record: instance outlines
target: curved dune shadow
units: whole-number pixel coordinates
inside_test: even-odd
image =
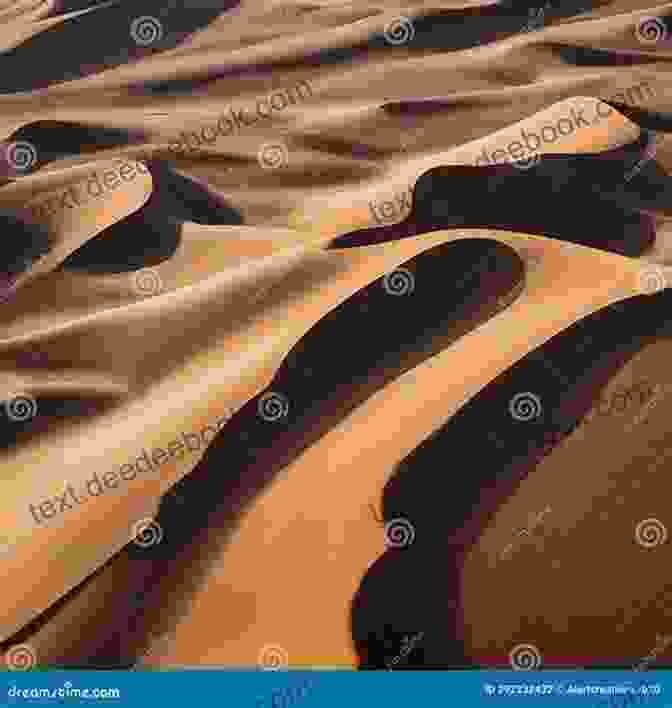
[[[647,56],[636,50],[621,50],[594,48],[556,43],[550,43],[546,45],[554,54],[558,56],[568,65],[580,67],[607,66],[611,67],[620,66],[635,66],[652,64],[660,60],[654,56]],[[665,24],[664,18],[660,18],[661,23]]]
[[[4,290],[14,277],[20,275],[31,267],[34,261],[48,253],[50,249],[50,237],[47,229],[37,224],[32,224],[24,221],[13,214],[6,212],[0,212],[0,226],[3,236],[0,242],[0,274],[4,274],[0,288],[4,295]]]
[[[249,73],[260,74],[281,70],[290,71],[310,66],[314,67],[352,64],[370,59],[372,54],[393,51],[458,51],[494,42],[524,31],[531,19],[544,7],[543,21],[567,18],[608,3],[576,0],[554,7],[540,0],[507,0],[502,2],[467,8],[437,10],[429,13],[394,19],[379,31],[373,32],[367,40],[308,52],[299,59],[283,59],[246,66],[210,70],[204,78],[148,81],[134,88],[140,92],[162,95],[186,93],[205,88],[211,82],[221,78],[238,77]]]
[[[0,83],[0,94],[31,91],[62,82],[75,80],[107,69],[138,60],[151,54],[175,48],[188,37],[238,5],[238,0],[201,0],[181,6],[174,0],[167,3],[163,0],[136,0],[131,4],[114,3],[95,7],[91,12],[71,18],[32,37],[20,45],[2,54],[0,62],[3,77]],[[132,24],[141,18],[150,18],[148,21]]]
[[[61,264],[59,270],[83,270],[93,273],[114,273],[131,271],[155,265],[171,258],[179,246],[183,223],[187,221],[203,224],[226,224],[237,225],[243,222],[240,213],[217,195],[198,183],[177,173],[165,163],[157,160],[146,163],[152,176],[154,188],[147,203],[140,209],[103,230],[93,238],[85,243]]]
[[[577,427],[609,379],[649,342],[672,335],[672,322],[669,317],[672,294],[668,290],[657,295],[638,297],[603,309],[560,333],[498,377],[401,462],[383,489],[381,522],[398,525],[400,518],[412,534],[406,533],[407,547],[389,549],[371,566],[352,602],[352,633],[362,669],[387,669],[390,661],[402,651],[401,639],[423,631],[423,642],[395,668],[472,668],[476,667],[460,648],[463,636],[461,573],[465,555],[474,545],[498,508],[516,493],[519,483],[533,472],[540,460]],[[543,401],[543,412],[537,420],[521,422],[509,414],[510,400],[520,391],[534,391]],[[625,657],[612,668],[628,665]],[[493,587],[493,602],[497,603],[497,589]],[[581,636],[576,637],[577,646],[581,646]]]
[[[391,280],[377,279],[320,319],[288,353],[267,391],[255,396],[233,417],[209,447],[201,463],[163,498],[157,520],[166,531],[161,544],[143,549],[131,543],[106,566],[125,580],[126,591],[107,607],[109,634],[98,629],[96,637],[105,645],[81,651],[80,660],[102,667],[123,664],[136,655],[155,625],[169,625],[185,610],[190,594],[197,586],[237,525],[239,516],[285,466],[339,422],[343,417],[386,384],[440,350],[515,299],[523,286],[524,266],[518,255],[509,246],[486,239],[468,239],[436,246],[403,264],[397,286],[411,287],[410,293],[393,295]],[[286,416],[273,422],[262,418],[259,412],[263,396],[271,392],[288,403]],[[61,602],[20,634],[26,636],[57,611]],[[141,608],[127,600],[138,593],[144,598]],[[70,664],[74,657],[64,648],[63,661]],[[367,331],[367,336],[352,341],[354,332]],[[71,595],[86,589],[86,583]],[[96,576],[100,578],[106,571],[105,567]],[[128,631],[114,633],[122,626]]]
[[[89,125],[73,122],[46,120],[42,120],[25,124],[3,141],[9,144],[18,142],[28,143],[31,153],[28,162],[21,166],[20,174],[25,175],[36,171],[48,164],[61,158],[90,153],[103,149],[125,146],[131,144],[144,142],[145,138],[144,134],[100,125]],[[3,166],[3,171],[14,177],[19,171],[9,163]]]
[[[572,0],[555,5],[547,2],[523,0],[504,0],[494,4],[462,9],[445,9],[411,18],[412,32],[401,23],[395,34],[395,27],[390,27],[387,34],[374,37],[371,41],[371,48],[389,47],[396,42],[409,49],[456,51],[494,42],[529,29],[539,29],[550,21],[567,18],[606,4],[587,0]]]
[[[541,235],[630,256],[640,256],[655,240],[654,222],[649,215],[640,213],[640,209],[669,208],[668,196],[672,196],[672,182],[652,160],[648,161],[632,179],[626,179],[640,162],[653,138],[647,131],[635,143],[601,153],[578,155],[545,155],[528,169],[521,169],[507,164],[483,166],[449,166],[433,168],[419,177],[414,187],[412,208],[407,218],[399,224],[361,229],[336,237],[329,248],[345,248],[381,243],[433,231],[452,228],[488,228]],[[590,213],[594,222],[600,225],[599,229],[586,228],[585,213]],[[487,209],[482,208],[483,199],[487,200]]]

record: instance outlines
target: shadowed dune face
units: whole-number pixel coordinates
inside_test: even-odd
[[[47,230],[42,227],[22,221],[11,213],[0,214],[0,227],[6,236],[0,246],[0,260],[2,264],[0,271],[10,278],[13,276],[21,274],[30,268],[35,260],[48,252],[49,248],[49,236]]]
[[[112,129],[102,125],[86,125],[63,121],[35,121],[22,126],[5,139],[7,143],[28,143],[33,149],[28,170],[22,170],[21,174],[26,174],[41,169],[46,165],[61,158],[96,152],[103,149],[119,147],[141,141],[144,136],[129,131]],[[7,170],[8,176],[17,176],[18,170],[13,170],[10,163]]]
[[[332,3],[110,2],[62,0],[33,7],[5,3],[0,10],[0,227],[0,573],[12,579],[3,592],[2,652],[26,643],[38,666],[256,666],[265,645],[277,643],[286,665],[396,670],[510,666],[522,647],[545,666],[633,666],[665,630],[669,585],[667,487],[668,399],[672,92],[666,69],[672,33],[669,8],[642,0],[453,2],[441,7],[421,2],[410,8]],[[614,556],[635,585],[594,560]]]
[[[630,370],[638,355],[652,360],[657,345],[669,347],[669,327],[662,313],[669,307],[669,295],[662,294],[609,307],[573,326],[534,351],[494,381],[400,463],[386,484],[381,498],[381,523],[396,525],[409,543],[388,549],[368,570],[353,601],[352,630],[362,669],[386,668],[407,638],[423,632],[423,639],[398,668],[511,667],[508,651],[473,654],[465,639],[489,626],[478,615],[494,602],[496,615],[513,612],[509,596],[499,596],[496,575],[509,574],[506,583],[524,596],[536,577],[522,563],[506,565],[517,551],[535,566],[532,543],[542,558],[550,541],[543,526],[534,537],[525,513],[516,520],[524,533],[504,527],[488,550],[494,557],[478,578],[478,586],[464,582],[467,564],[485,553],[484,533],[507,505],[515,505],[522,484],[547,468],[557,475],[563,472],[552,458],[579,445],[573,468],[564,471],[574,499],[581,493],[579,470],[586,474],[600,459],[582,458],[580,443],[591,433],[588,413],[613,378]],[[627,641],[615,649],[602,642],[603,655],[582,651],[583,635],[579,632],[564,644],[564,651],[544,652],[545,667],[630,666],[638,657],[624,652]],[[554,555],[546,562],[565,568],[583,554],[587,538],[570,523],[561,531],[567,542],[563,555]],[[528,513],[547,510],[550,524],[562,527],[564,512],[549,489],[543,498],[538,495]],[[566,599],[560,591],[544,596],[545,623],[567,621]],[[651,615],[638,627],[632,620],[620,630],[629,635],[634,647],[643,632],[655,636],[657,618]],[[620,401],[621,415],[612,412],[611,435],[622,435],[636,410],[626,417]],[[654,396],[656,385],[647,378],[645,387],[627,404],[639,408]],[[628,590],[633,600],[642,603],[653,587],[634,583]],[[618,510],[618,497],[604,488],[602,508]],[[540,633],[544,619],[527,618],[528,638]],[[648,439],[630,440],[633,458],[647,448]],[[511,404],[522,395],[527,408],[516,419]],[[491,636],[491,645],[516,646],[507,636]],[[560,629],[543,633],[547,641],[560,641]],[[603,570],[595,566],[593,584]],[[517,609],[525,613],[524,602]]]
[[[179,7],[177,3],[152,0],[143,0],[132,7],[119,2],[89,3],[84,7],[66,5],[58,7],[59,14],[53,14],[60,22],[36,34],[3,55],[2,62],[7,74],[0,88],[0,93],[15,93],[29,91],[64,82],[70,82],[113,67],[140,60],[157,52],[170,50],[180,45],[187,38],[236,6],[236,2],[224,3],[201,2]],[[78,10],[85,11],[71,16],[63,16]]]
[[[74,253],[61,265],[61,269],[103,273],[120,272],[154,266],[175,255],[180,241],[181,224],[188,222],[210,225],[221,224],[240,225],[242,221],[240,214],[216,193],[181,175],[161,161],[151,161],[148,167],[155,185],[149,200],[143,208],[103,230]]]
[[[637,143],[594,156],[548,155],[530,169],[517,169],[513,166],[479,167],[441,167],[429,171],[418,179],[413,194],[413,205],[407,218],[402,223],[357,231],[337,237],[331,246],[337,248],[378,243],[447,228],[490,228],[544,235],[629,256],[638,256],[651,247],[655,238],[651,217],[640,212],[644,179],[651,195],[657,185],[657,204],[664,208],[670,188],[667,176],[652,164],[645,165],[646,175],[637,174],[638,182],[625,190],[621,186],[635,165],[640,163],[651,138],[644,135]],[[585,209],[589,209],[594,222],[601,227],[591,232],[582,228]],[[480,203],[480,199],[487,200],[487,210]],[[574,205],[573,209],[567,209],[568,202]]]
[[[161,612],[170,614],[173,601],[166,579],[175,558],[188,553],[202,554],[201,563],[205,563],[211,550],[208,543],[200,551],[193,541],[209,532],[210,526],[236,528],[238,516],[290,461],[319,440],[342,417],[389,382],[501,310],[516,297],[524,282],[524,265],[515,251],[506,245],[484,239],[469,239],[432,248],[367,286],[326,315],[287,354],[267,391],[249,401],[227,425],[227,441],[216,440],[207,451],[207,465],[181,481],[161,503],[157,520],[162,527],[174,529],[167,541],[151,549],[129,546],[122,555],[134,567],[143,567],[140,576],[162,590]],[[111,650],[126,656],[133,653],[138,636],[130,635],[112,638],[112,645],[97,655],[96,662],[109,663]],[[240,473],[212,476],[211,466],[239,469]],[[191,583],[197,582],[200,574],[195,567]],[[36,430],[34,420],[24,435]],[[337,360],[332,356],[334,349],[342,350]],[[349,340],[353,343],[345,349],[341,345]],[[116,609],[124,612],[125,600]],[[362,337],[364,330],[376,336]]]

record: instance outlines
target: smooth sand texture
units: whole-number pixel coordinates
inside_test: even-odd
[[[622,663],[634,665],[654,648],[657,636],[670,635],[668,523],[669,519],[667,466],[670,460],[664,446],[670,412],[670,382],[664,362],[670,360],[670,339],[650,344],[611,380],[602,395],[606,400],[646,379],[659,389],[650,402],[610,415],[597,415],[563,441],[520,485],[515,494],[499,508],[466,560],[462,578],[466,653],[477,661],[506,665],[516,645],[534,644],[540,666]],[[528,520],[547,508],[542,521],[526,535],[518,535],[520,529],[535,525]],[[488,587],[497,587],[499,608],[494,606]],[[514,542],[514,551],[502,558],[502,551],[509,542]],[[669,661],[671,648],[667,647],[657,661]],[[572,639],[572,631],[581,634],[580,645]]]
[[[39,171],[8,176],[0,191],[0,208],[21,213],[49,229],[53,250],[18,280],[16,294],[0,304],[0,384],[3,395],[79,395],[98,411],[56,420],[39,417],[0,456],[0,535],[10,551],[0,556],[0,573],[17,581],[6,584],[0,622],[2,639],[9,639],[102,566],[129,542],[133,522],[155,515],[161,494],[201,464],[202,451],[165,462],[157,475],[134,479],[40,526],[27,508],[137,458],[140,453],[233,413],[266,387],[289,349],[323,316],[355,292],[419,253],[452,239],[486,237],[507,243],[534,264],[522,295],[508,309],[371,397],[297,458],[253,504],[230,543],[213,527],[203,542],[216,550],[207,579],[192,596],[176,582],[191,604],[174,627],[175,639],[152,663],[254,665],[264,644],[283,646],[292,665],[356,665],[348,624],[348,606],[366,568],[383,550],[383,531],[372,522],[367,505],[377,498],[393,466],[499,374],[581,317],[641,292],[645,261],[532,236],[495,230],[445,230],[388,244],[345,250],[325,250],[333,236],[375,224],[370,205],[394,199],[430,167],[474,162],[530,132],[579,111],[607,116],[542,148],[545,153],[589,153],[625,145],[639,136],[637,125],[603,103],[619,93],[639,107],[670,112],[669,46],[640,43],[634,30],[641,17],[671,12],[671,3],[609,2],[578,18],[551,19],[545,28],[453,51],[448,28],[441,48],[378,45],[345,61],[327,61],[326,49],[355,47],[399,16],[438,9],[434,4],[404,9],[325,5],[312,7],[247,3],[202,14],[162,15],[165,43],[142,49],[127,32],[136,16],[160,11],[117,3],[61,15],[63,6],[20,2],[0,10],[6,76],[17,82],[0,94],[0,132],[5,142],[30,139],[37,147]],[[147,211],[160,186],[147,172],[77,209],[64,208],[51,219],[36,218],[33,206],[103,170],[158,157],[241,213],[244,224],[185,223],[176,252],[148,272],[153,288],[149,293],[135,274],[59,270],[71,253],[97,237],[117,238],[129,219]],[[86,637],[111,631],[113,598],[130,586],[132,572],[111,562],[91,584],[24,636],[42,660],[86,655]],[[473,619],[486,611],[480,588],[500,581],[484,575],[483,553],[476,552],[464,571],[472,656],[507,655],[516,623],[526,606],[514,604],[494,631]],[[282,110],[189,152],[172,150],[183,133],[211,126],[233,106],[253,111],[258,101],[303,82],[311,91]],[[547,503],[542,492],[556,484],[551,455],[498,517],[478,548],[503,543],[515,519]],[[639,52],[640,62],[584,65],[562,60],[558,44]],[[49,156],[66,142],[44,132],[45,121],[60,121],[91,130],[68,155]],[[284,145],[283,166],[273,170],[259,163],[265,144]],[[120,60],[105,52],[115,30],[111,18],[126,22]],[[536,629],[529,641],[550,654],[569,651]],[[628,462],[634,444],[609,432],[615,459]],[[130,145],[95,143],[103,128],[126,131]],[[654,259],[668,263],[667,228],[660,218]],[[56,82],[34,91],[20,84],[37,54],[35,80]],[[672,167],[672,154],[663,134],[655,159],[663,170]],[[40,366],[17,364],[23,354],[38,351],[47,356]],[[77,31],[102,38],[99,55],[93,42],[76,44]],[[580,612],[597,614],[601,585]],[[555,640],[562,619],[544,605]],[[591,482],[595,490],[611,471],[606,464]],[[651,368],[663,367],[664,355],[651,355]],[[139,245],[151,229],[142,227],[133,238]],[[190,573],[186,556],[174,574]],[[444,3],[440,9],[463,10],[463,4]],[[643,557],[631,546],[633,569]],[[515,595],[516,578],[502,573]],[[474,195],[487,210],[488,195]],[[402,221],[401,210],[385,223]]]
[[[126,342],[137,340],[137,347],[126,346],[108,363],[118,379],[126,379],[130,396],[117,409],[97,421],[96,445],[87,452],[83,448],[92,431],[86,426],[67,429],[5,457],[3,464],[3,523],[15,530],[15,546],[9,561],[8,572],[43,553],[43,581],[31,587],[29,596],[23,588],[11,605],[4,631],[6,637],[82,580],[128,541],[133,516],[139,514],[138,504],[147,497],[154,500],[199,461],[192,457],[171,470],[172,462],[161,468],[161,479],[135,480],[116,494],[90,502],[62,524],[35,529],[35,522],[28,508],[16,505],[16,500],[30,498],[48,499],[62,493],[68,483],[80,488],[103,460],[106,469],[113,469],[137,457],[129,451],[160,445],[183,432],[194,431],[236,409],[265,386],[288,350],[316,320],[349,295],[432,245],[432,239],[415,239],[376,249],[368,258],[358,253],[311,251],[302,246],[270,260],[263,275],[264,260],[208,280],[178,299],[172,291],[122,309],[118,308],[46,331],[39,342],[55,356],[72,349],[75,340],[83,355],[89,356],[97,344],[102,356],[113,333],[123,327]],[[297,303],[277,300],[227,336],[231,326],[252,303],[249,298],[284,275],[279,288],[291,288],[291,268],[299,282],[305,278],[306,268],[324,273],[321,290]],[[171,375],[152,380],[150,371],[160,372],[158,354],[165,361],[165,350],[160,338],[180,321],[184,330],[192,317],[194,329],[207,320],[209,337],[197,351],[175,351]],[[106,542],[79,547],[77,555],[63,556],[54,542],[74,543],[85,527],[90,534],[97,528]],[[151,426],[138,424],[152,405],[159,405],[165,414]],[[39,395],[39,380],[33,385],[24,381],[20,392]],[[63,462],[46,470],[39,463],[49,457]],[[221,342],[214,339],[217,317],[221,323]],[[228,299],[234,300],[228,310],[221,305]],[[81,451],[75,458],[67,452],[75,448]],[[279,329],[275,324],[280,321],[292,324]],[[244,301],[235,306],[235,296]],[[208,265],[215,264],[212,252]],[[129,507],[119,508],[122,499]]]
[[[383,530],[372,521],[369,504],[375,504],[393,466],[490,381],[536,347],[577,320],[609,304],[641,293],[641,261],[538,237],[477,230],[454,232],[440,232],[391,244],[331,252],[334,258],[366,263],[370,269],[376,259],[403,249],[407,257],[446,240],[487,236],[516,247],[524,258],[531,251],[535,260],[523,294],[508,309],[374,396],[284,471],[259,498],[214,566],[210,577],[192,600],[191,610],[177,628],[173,653],[163,643],[159,661],[166,664],[253,665],[265,644],[277,644],[287,651],[292,665],[354,666],[348,621],[348,606],[365,570],[384,548]],[[238,607],[237,621],[208,644],[206,653],[199,639],[223,603]],[[319,601],[311,602],[316,587],[306,576],[306,568],[320,583]],[[48,629],[41,634],[44,654],[53,642]],[[470,366],[481,350],[491,355],[477,367]],[[450,371],[462,371],[460,378],[446,376]],[[431,384],[439,376],[443,383],[441,389]],[[314,626],[320,626],[319,642],[315,639]],[[137,494],[140,484],[128,485]],[[287,611],[276,612],[279,602]],[[91,468],[83,467],[83,479]],[[85,523],[82,517],[70,523]],[[213,391],[212,379],[206,390]]]
[[[640,293],[637,276],[642,265],[636,261],[572,245],[538,238],[487,232],[488,236],[519,247],[534,240],[542,259],[529,277],[524,294],[505,311],[376,395],[286,470],[243,521],[204,589],[195,596],[192,611],[176,628],[176,649],[161,659],[171,664],[254,665],[265,644],[283,646],[292,666],[342,666],[355,664],[349,629],[349,605],[366,568],[384,549],[383,530],[372,521],[369,506],[380,498],[382,488],[393,466],[499,373],[576,320],[611,303]],[[197,640],[221,603],[239,603],[240,611],[228,634],[221,630],[204,652]],[[447,233],[418,237],[424,242],[447,237]],[[484,351],[490,352],[486,360],[480,356],[478,368],[469,365]],[[319,579],[319,600],[313,602],[317,590],[310,577]],[[439,375],[443,383],[440,390],[431,384]],[[461,237],[484,233],[464,231]],[[450,372],[461,371],[459,378],[448,376]]]

